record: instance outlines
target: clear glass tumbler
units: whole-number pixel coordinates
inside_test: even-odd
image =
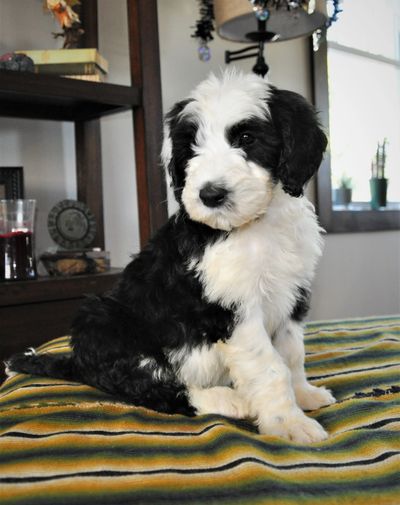
[[[34,252],[34,225],[36,200],[29,199],[3,200],[0,200],[0,282],[5,281],[35,279],[37,277],[36,264]]]

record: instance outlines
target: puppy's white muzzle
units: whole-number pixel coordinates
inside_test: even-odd
[[[274,185],[268,171],[255,163],[246,161],[241,150],[231,148],[224,150],[224,154],[201,154],[191,159],[186,167],[186,180],[182,195],[183,204],[191,219],[205,224],[213,228],[229,231],[257,218],[264,214],[271,199]]]

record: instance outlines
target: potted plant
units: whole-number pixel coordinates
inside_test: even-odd
[[[353,183],[352,178],[344,174],[343,174],[338,182],[338,187],[333,190],[333,201],[335,205],[349,205],[352,200],[352,193]]]
[[[371,201],[371,207],[374,209],[378,209],[381,207],[385,207],[387,202],[387,190],[388,180],[385,176],[386,153],[387,139],[385,138],[382,143],[378,143],[376,152],[373,160],[371,164],[371,177],[370,181]]]

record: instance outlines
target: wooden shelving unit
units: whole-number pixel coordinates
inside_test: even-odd
[[[58,300],[64,300],[82,297],[82,294],[94,293],[107,291],[117,279],[122,269],[112,268],[109,271],[95,275],[91,274],[66,277],[40,277],[36,280],[18,281],[14,281],[6,282],[0,285],[0,307],[7,307],[18,305]]]
[[[133,109],[141,105],[141,96],[139,88],[134,86],[124,86],[105,83],[99,83],[75,80],[56,76],[0,70],[0,116],[65,121],[86,121],[99,118],[106,115]]]
[[[167,201],[164,179],[159,168],[159,156],[162,133],[162,113],[157,14],[157,0],[126,0],[128,22],[131,86],[88,82],[53,76],[5,71],[0,71],[0,116],[42,120],[73,121],[75,125],[77,180],[77,198],[87,204],[96,218],[98,231],[93,246],[104,247],[100,117],[128,110],[133,112],[135,157],[136,163],[132,162],[132,171],[136,168],[141,244],[145,244],[151,236],[167,219],[167,206],[159,203]],[[12,353],[67,333],[73,315],[86,293],[101,293],[110,289],[117,279],[120,272],[114,269],[105,274],[79,276],[67,278],[40,278],[35,281],[0,283],[0,362]],[[98,47],[97,20],[97,0],[86,0],[80,4],[80,13],[85,32],[81,47]]]

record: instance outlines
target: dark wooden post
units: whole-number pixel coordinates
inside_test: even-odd
[[[137,187],[140,225],[140,238],[142,247],[155,232],[167,219],[167,207],[165,181],[160,165],[160,154],[162,134],[162,109],[157,10],[157,0],[127,0],[129,33],[131,84],[140,87],[142,95],[142,105],[134,109],[134,131]]]

